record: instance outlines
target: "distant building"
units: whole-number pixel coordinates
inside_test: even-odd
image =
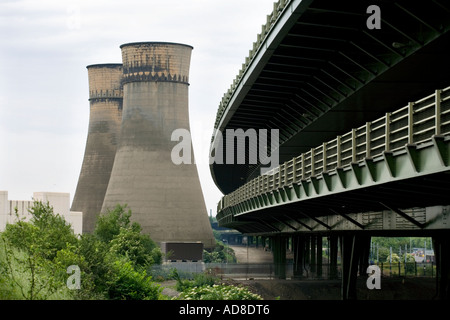
[[[8,191],[0,191],[0,232],[5,230],[7,224],[17,222],[17,218],[29,221],[32,217],[28,210],[33,206],[34,200],[46,203],[53,207],[54,213],[62,216],[72,227],[75,234],[82,234],[82,212],[78,212],[70,211],[70,193],[44,192],[33,192],[33,200],[8,200]],[[18,218],[16,215],[17,211]]]

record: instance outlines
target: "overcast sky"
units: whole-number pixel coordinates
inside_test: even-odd
[[[193,45],[190,74],[190,119],[195,155],[207,208],[215,215],[217,203],[222,195],[213,182],[207,165],[209,144],[218,105],[225,91],[229,88],[266,20],[266,15],[272,11],[274,0],[128,0],[124,1],[100,0],[66,1],[58,0],[1,0],[0,5],[0,190],[9,191],[9,200],[31,200],[34,191],[70,192],[72,200],[76,188],[84,154],[89,118],[87,65],[99,63],[121,63],[121,52],[119,46],[124,43],[143,41],[163,41]]]

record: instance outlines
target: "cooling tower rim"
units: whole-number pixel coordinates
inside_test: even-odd
[[[123,67],[123,64],[121,63],[97,63],[99,64],[95,64],[87,65],[86,67],[87,69],[97,67],[112,68]]]
[[[147,45],[176,45],[188,47],[192,49],[193,49],[193,46],[185,44],[172,42],[164,42],[152,41],[148,41],[146,42],[133,42],[127,43],[120,45],[120,49],[121,48],[128,46]]]

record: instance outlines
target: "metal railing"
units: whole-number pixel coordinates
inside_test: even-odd
[[[197,263],[195,264],[183,263],[178,264],[160,265],[154,265],[149,271],[153,278],[157,280],[169,277],[173,269],[176,269],[180,277],[184,279],[193,279],[195,274],[203,273],[222,278],[241,279],[274,279],[278,277],[275,271],[278,267],[273,263]],[[380,267],[381,277],[397,277],[420,278],[424,277],[433,278],[437,276],[437,268],[434,262],[386,262],[374,264]],[[300,272],[294,272],[294,265],[292,261],[289,261],[284,264],[278,266],[285,269],[285,275],[287,279],[338,279],[342,279],[342,267],[341,262],[334,266],[328,263],[318,264],[309,264],[302,267]],[[368,274],[364,270],[360,270],[358,275],[367,278]]]
[[[254,57],[261,47],[270,31],[284,10],[289,4],[292,0],[279,0],[273,4],[273,10],[267,17],[266,24],[262,25],[261,29],[261,33],[257,34],[257,38],[256,42],[253,42],[253,46],[249,51],[249,55],[246,57],[241,69],[233,81],[230,87],[224,94],[219,105],[217,113],[214,127],[217,128],[225,112],[227,106],[234,92],[238,86],[246,71]]]
[[[433,135],[450,135],[450,87],[447,87],[417,101],[411,102],[406,106],[393,112],[388,112],[381,118],[354,129],[349,132],[310,150],[282,164],[268,173],[255,178],[240,187],[233,192],[223,197],[218,204],[218,218],[220,218],[220,212],[225,208],[233,206],[252,198],[299,182],[326,172],[330,172],[347,165],[382,156],[384,152],[393,152],[404,150],[405,145],[412,144],[418,145],[432,141]]]

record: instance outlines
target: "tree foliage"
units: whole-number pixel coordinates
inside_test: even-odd
[[[406,252],[412,252],[413,248],[422,248],[426,245],[427,249],[432,249],[432,242],[431,238],[427,237],[372,237],[372,252],[374,257],[378,256],[378,262],[390,262],[390,253],[392,248],[392,262],[405,261],[405,256],[404,256]],[[407,255],[407,262],[414,262],[414,257],[410,255]]]
[[[131,261],[122,258],[116,260],[112,263],[111,276],[107,279],[108,287],[108,295],[109,299],[132,300],[157,300],[162,290],[159,285],[156,284],[151,281],[151,277],[147,275],[145,270],[137,271]]]
[[[214,248],[211,252],[204,250],[203,253],[203,261],[206,263],[235,263],[237,260],[233,249],[226,245],[225,245],[220,241],[216,240],[216,244]]]
[[[411,248],[423,248],[426,242],[428,249],[431,245],[431,238],[427,237],[428,238],[420,237],[373,237],[372,242],[379,247],[389,248],[392,247],[393,249],[404,248],[406,247]]]
[[[1,236],[3,249],[1,257],[3,269],[4,282],[16,289],[17,298],[31,300],[48,298],[59,291],[65,291],[63,273],[60,266],[56,261],[58,252],[76,244],[77,239],[70,227],[60,215],[54,214],[52,207],[36,200],[30,211],[32,217],[29,223],[21,220],[14,224],[8,224]]]
[[[77,237],[63,217],[53,212],[53,208],[48,204],[36,201],[29,211],[32,217],[29,222],[21,221],[7,225],[5,231],[0,236],[0,298],[15,299],[158,299],[160,292],[159,287],[153,284],[145,269],[152,264],[160,263],[162,255],[160,249],[148,235],[141,234],[141,227],[136,223],[131,223],[131,211],[120,205],[99,217],[94,233]],[[67,270],[69,266],[77,266],[81,271],[81,288],[77,290],[69,290],[66,281],[68,277]]]

